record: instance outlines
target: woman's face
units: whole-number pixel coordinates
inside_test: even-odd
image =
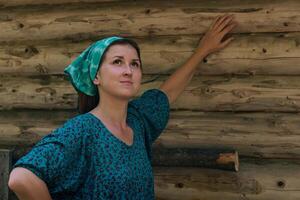
[[[101,93],[105,92],[104,93],[119,97],[120,98],[129,99],[135,96],[138,92],[140,88],[142,76],[141,63],[138,56],[137,52],[133,46],[126,44],[116,44],[111,46],[106,52],[94,83],[100,87],[100,99],[101,97]]]

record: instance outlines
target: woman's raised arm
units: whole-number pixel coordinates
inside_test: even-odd
[[[224,41],[222,41],[225,35],[231,31],[235,27],[237,23],[233,21],[234,17],[233,15],[225,15],[223,16],[219,16],[211,26],[204,36],[201,40],[193,55],[185,62],[185,64],[178,68],[159,88],[164,91],[167,95],[170,103],[173,103],[177,98],[183,91],[191,80],[194,74],[199,63],[209,54],[220,50],[227,46],[233,38],[229,38]]]

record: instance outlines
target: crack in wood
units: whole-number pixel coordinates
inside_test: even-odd
[[[238,13],[246,13],[257,12],[263,10],[263,8],[185,8],[181,9],[184,13],[189,14],[201,13],[206,12],[218,12],[225,13],[229,12]],[[213,19],[215,19],[210,17],[209,16],[208,20]]]

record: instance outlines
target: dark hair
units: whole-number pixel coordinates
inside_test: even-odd
[[[85,94],[81,92],[78,92],[78,112],[81,114],[87,113],[88,112],[95,108],[98,105],[99,101],[99,94],[97,89],[97,94],[94,96],[90,96]],[[104,51],[102,58],[99,64],[100,67],[105,57],[105,55],[108,50],[112,45],[119,44],[128,44],[132,46],[137,52],[138,56],[141,62],[140,51],[140,49],[137,43],[133,40],[128,38],[125,38],[121,40],[117,40],[111,43],[108,48]],[[142,62],[141,64],[141,70],[142,68]],[[99,66],[98,70],[100,68]]]

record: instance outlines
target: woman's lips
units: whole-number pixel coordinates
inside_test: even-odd
[[[130,81],[120,81],[122,84],[127,85],[131,85],[134,84]]]

